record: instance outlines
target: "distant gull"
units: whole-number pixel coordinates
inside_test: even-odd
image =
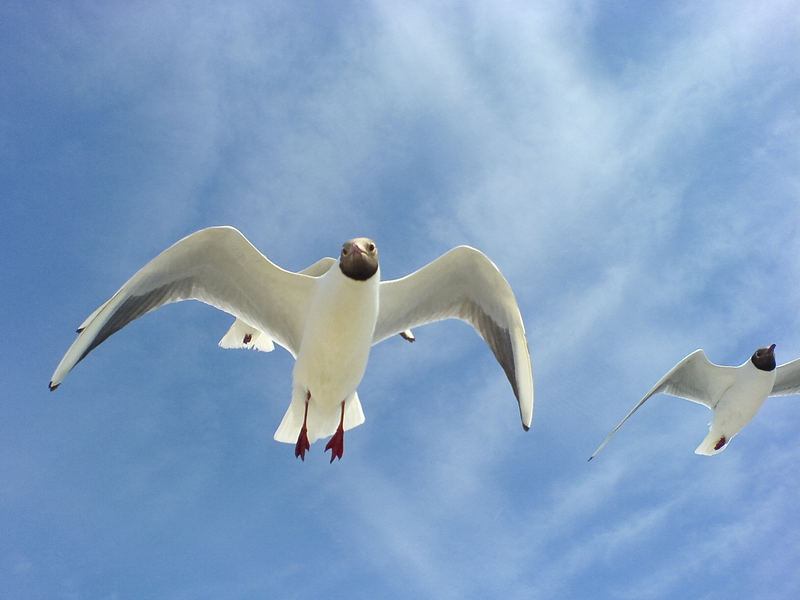
[[[332,435],[324,450],[331,450],[331,462],[343,455],[343,432],[364,423],[364,414],[356,390],[365,372],[371,346],[397,333],[413,341],[411,328],[449,318],[458,318],[472,325],[489,346],[507,376],[518,403],[523,429],[530,429],[534,402],[532,368],[521,315],[511,288],[496,266],[482,252],[467,246],[458,246],[414,273],[397,280],[380,281],[377,245],[369,238],[355,238],[344,243],[339,259],[323,259],[299,274],[284,270],[269,261],[237,230],[231,227],[210,227],[187,236],[150,261],[79,326],[79,334],[55,370],[49,385],[51,391],[58,387],[68,372],[108,337],[138,317],[171,302],[196,299],[229,313],[238,319],[219,343],[224,347],[252,347],[269,351],[274,340],[295,356],[291,402],[274,436],[276,441],[295,444],[295,455],[303,459],[312,442]]]
[[[760,348],[744,363],[738,367],[716,365],[710,362],[702,349],[695,350],[672,368],[619,423],[592,455],[589,460],[597,455],[632,414],[649,398],[659,392],[705,405],[713,411],[709,433],[695,451],[699,455],[714,455],[725,449],[733,437],[747,425],[760,409],[768,396],[779,396],[800,393],[800,358],[777,368],[774,353],[775,343],[768,347]]]

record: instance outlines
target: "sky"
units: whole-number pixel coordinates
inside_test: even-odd
[[[651,397],[592,463],[586,460],[628,410],[681,358],[701,347],[716,364],[741,365],[756,348],[774,343],[779,364],[800,357],[800,14],[794,1],[553,2],[38,2],[4,1],[0,7],[0,231],[3,344],[0,350],[0,597],[25,599],[488,598],[795,598],[800,592],[798,396],[771,399],[725,451],[713,458],[694,455],[711,415],[705,407],[663,395]],[[157,253],[196,229],[232,224],[277,265],[298,271],[359,235],[378,243],[384,279],[404,276],[461,243],[479,248],[496,263],[514,289],[526,327],[535,380],[534,427],[524,433],[510,386],[490,351],[469,326],[453,320],[417,328],[413,346],[396,336],[374,347],[359,392],[367,422],[346,434],[343,460],[330,465],[320,440],[302,462],[272,436],[290,400],[292,357],[281,348],[269,354],[217,348],[233,317],[195,301],[169,305],[138,320],[100,346],[51,394],[46,385],[84,318]]]

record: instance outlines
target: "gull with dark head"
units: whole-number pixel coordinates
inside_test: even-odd
[[[660,393],[682,398],[705,405],[712,410],[712,419],[708,434],[694,452],[703,455],[714,455],[725,449],[733,438],[752,420],[769,396],[779,396],[800,393],[800,359],[777,367],[774,353],[775,345],[770,346],[757,349],[749,359],[737,367],[717,365],[709,361],[704,351],[699,349],[688,355],[670,370],[617,425],[589,459],[594,458],[638,408],[653,395]]]
[[[50,389],[55,391],[69,371],[103,341],[135,319],[166,304],[195,298],[237,317],[219,345],[226,348],[246,347],[270,351],[276,341],[295,357],[291,402],[274,436],[277,441],[295,444],[295,455],[303,459],[313,441],[331,436],[325,450],[331,450],[331,461],[342,457],[345,431],[364,423],[364,415],[357,392],[373,345],[398,333],[411,342],[415,340],[411,328],[452,317],[469,323],[486,342],[507,375],[518,404],[524,430],[531,426],[534,400],[531,363],[522,319],[512,289],[495,265],[482,252],[466,246],[457,247],[417,271],[398,280],[381,281],[377,246],[369,238],[354,238],[344,243],[338,260],[326,257],[297,274],[280,268],[267,259],[236,228],[212,226],[185,237],[149,262],[80,325],[77,337],[57,367],[50,381]]]

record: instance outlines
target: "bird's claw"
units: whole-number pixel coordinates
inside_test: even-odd
[[[331,455],[330,462],[332,463],[336,457],[341,460],[343,453],[344,446],[343,441],[343,436],[344,432],[342,427],[340,426],[325,446],[325,451],[331,449]]]
[[[307,432],[307,428],[304,424],[298,436],[298,439],[295,448],[295,457],[300,457],[304,462],[305,452],[310,449],[310,444],[308,438]]]

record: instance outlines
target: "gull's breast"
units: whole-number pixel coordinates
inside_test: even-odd
[[[725,421],[732,430],[739,430],[751,420],[763,405],[773,385],[775,377],[775,371],[761,371],[750,365],[741,366],[736,381],[720,400],[715,410],[715,420],[719,422]]]
[[[323,277],[311,305],[294,371],[294,385],[305,387],[317,402],[337,405],[353,392],[360,382],[365,371],[378,311],[378,301],[377,282],[348,280],[335,266]]]

